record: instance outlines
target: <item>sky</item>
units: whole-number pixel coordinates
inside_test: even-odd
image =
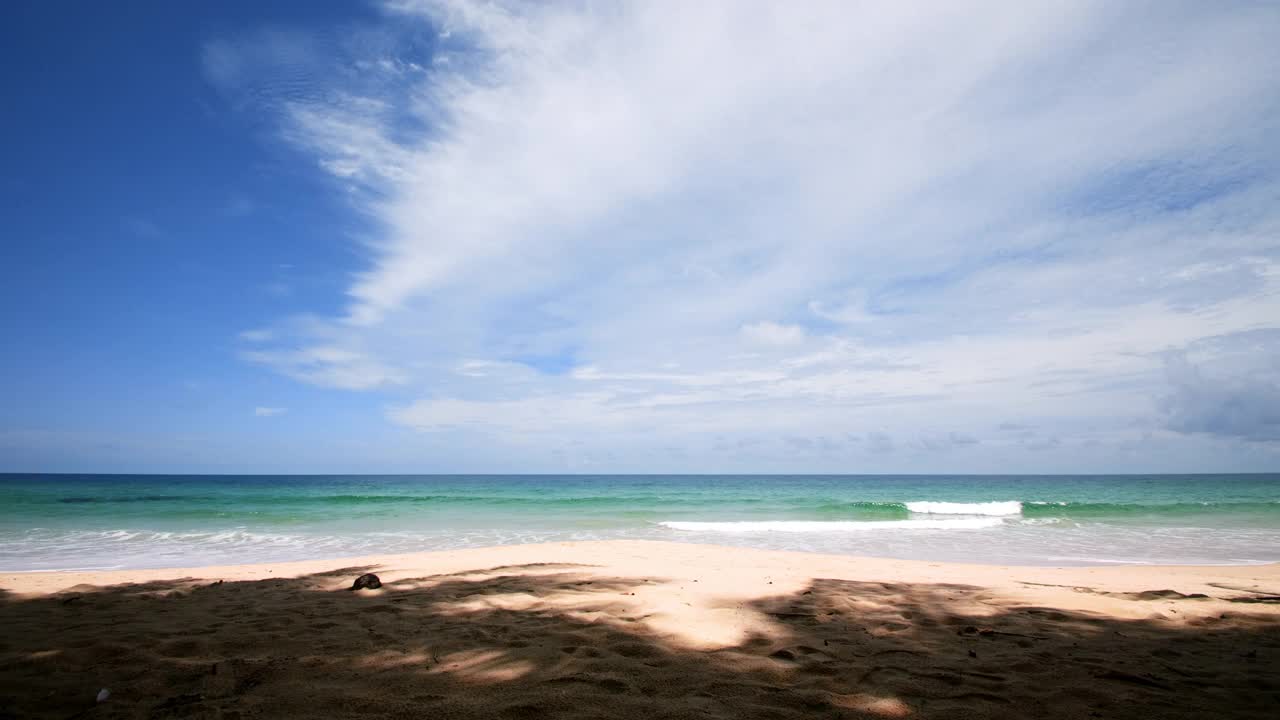
[[[1060,473],[1280,471],[1280,52],[1280,6],[1267,2],[555,2],[392,0],[384,2],[52,3],[21,0],[0,5],[0,204],[0,471],[214,473]]]

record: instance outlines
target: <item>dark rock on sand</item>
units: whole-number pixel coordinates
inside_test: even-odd
[[[354,582],[351,588],[352,590],[371,589],[375,589],[380,588],[382,584],[379,578],[376,574],[368,573],[357,578]]]
[[[1200,593],[1185,594],[1171,589],[1164,589],[1162,590],[1148,590],[1133,594],[1132,597],[1137,600],[1184,599],[1210,599],[1207,595]]]

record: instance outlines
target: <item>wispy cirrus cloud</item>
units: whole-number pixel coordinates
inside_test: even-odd
[[[404,381],[404,375],[399,371],[364,353],[337,346],[314,345],[297,350],[262,350],[246,351],[241,354],[245,359],[267,366],[295,379],[319,385],[352,390],[365,390],[389,384],[397,384]]]
[[[351,281],[346,312],[318,323],[285,324],[245,357],[305,382],[354,390],[391,389],[389,420],[431,433],[474,433],[518,453],[531,433],[548,446],[586,436],[595,449],[645,465],[648,452],[677,443],[710,457],[740,440],[766,438],[784,460],[802,449],[777,437],[858,437],[840,444],[844,458],[948,455],[978,444],[986,454],[1064,463],[1088,443],[1174,442],[1199,426],[1167,419],[1165,351],[1183,349],[1208,369],[1257,374],[1268,362],[1260,351],[1215,349],[1205,338],[1243,337],[1280,326],[1279,82],[1272,42],[1278,12],[1265,6],[1080,3],[1058,8],[995,1],[871,8],[839,2],[523,4],[407,1],[388,3],[386,27],[365,27],[354,42],[290,30],[214,40],[205,49],[206,74],[231,97],[268,107],[286,140],[309,155],[381,229],[365,246],[368,263]],[[1036,421],[1036,440],[999,430],[1012,418]]]

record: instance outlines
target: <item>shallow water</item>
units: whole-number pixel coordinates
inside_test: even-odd
[[[287,560],[565,540],[640,538],[905,558],[1033,565],[1146,564],[1244,564],[1280,561],[1280,474],[1259,475],[1027,476],[140,476],[0,475],[0,570],[157,567]]]

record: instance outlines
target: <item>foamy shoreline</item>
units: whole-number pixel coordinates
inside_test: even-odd
[[[200,577],[213,573],[237,577],[250,577],[252,568],[288,569],[297,566],[304,572],[317,564],[408,562],[432,562],[431,557],[464,553],[480,553],[519,548],[547,548],[634,543],[731,549],[752,553],[779,553],[832,558],[870,563],[917,563],[933,566],[941,565],[1017,569],[1159,568],[1176,571],[1183,568],[1244,568],[1280,565],[1280,561],[1254,560],[1191,563],[1099,558],[1072,558],[1070,562],[969,563],[937,558],[906,558],[801,550],[763,548],[690,539],[666,540],[618,538],[552,542],[497,544],[475,547],[442,548],[408,552],[334,554],[311,558],[254,561],[234,564],[215,562],[134,567],[122,565],[106,566],[27,568],[0,568],[0,578],[37,575],[80,575],[96,577],[105,573],[115,574],[125,583],[136,574],[148,576],[180,573]],[[743,525],[744,531],[776,533],[783,536],[803,532],[807,522],[787,521],[783,529],[773,530],[770,522],[743,521],[723,523],[671,522],[662,524],[673,529],[699,530],[703,525],[715,526],[720,536],[731,533],[724,528]],[[834,521],[821,521],[823,529],[842,524]],[[896,521],[879,521],[878,525],[894,525]]]

